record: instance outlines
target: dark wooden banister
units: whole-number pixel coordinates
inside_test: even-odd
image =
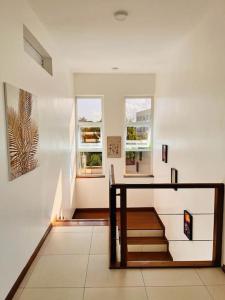
[[[215,189],[214,204],[214,218],[213,241],[213,245],[212,266],[220,266],[221,262],[222,242],[223,216],[224,194],[224,183],[176,183],[178,184],[163,183],[143,184],[115,183],[114,168],[111,164],[110,174],[109,197],[110,219],[109,226],[110,224],[109,236],[110,244],[110,268],[127,268],[127,189],[197,189]],[[121,256],[119,264],[117,260],[116,241],[116,226],[117,222],[116,215],[116,197],[120,195],[120,256]],[[181,263],[171,262],[169,266],[192,266],[186,262]],[[198,264],[193,262],[193,266],[198,266]],[[117,194],[117,189],[119,189],[121,193]],[[157,262],[153,265],[157,266]],[[164,262],[163,266],[167,266]],[[199,266],[203,266],[200,263]]]
[[[110,166],[109,179],[110,185],[115,184],[115,180],[114,167],[113,165]]]

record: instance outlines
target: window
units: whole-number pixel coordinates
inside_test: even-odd
[[[149,97],[127,97],[125,100],[126,122],[126,142],[125,146],[126,156],[126,166],[125,171],[126,175],[151,175],[151,164],[152,142],[152,99]]]
[[[77,144],[78,150],[78,176],[99,176],[103,174],[103,161],[102,157],[103,147],[103,143],[102,139],[103,135],[102,112],[102,98],[98,97],[77,97],[77,118],[78,122],[77,126],[78,130],[78,135],[77,133],[78,140]]]

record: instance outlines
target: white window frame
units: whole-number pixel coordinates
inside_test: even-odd
[[[152,173],[153,171],[153,133],[154,127],[153,129],[154,119],[154,98],[153,96],[145,95],[135,95],[130,96],[125,96],[124,99],[124,117],[125,121],[124,132],[124,151],[125,155],[124,164],[124,171],[125,177],[150,177],[148,176],[153,177]],[[151,99],[151,117],[149,121],[147,121],[127,122],[126,115],[126,100],[129,99],[145,99],[147,98]],[[145,152],[145,151],[150,153],[150,158],[151,164],[149,169],[149,173],[141,173],[127,174],[126,171],[126,152]],[[149,147],[141,148],[136,147],[131,148],[127,148],[127,128],[129,127],[145,127],[149,128],[150,132],[150,134],[148,138]]]
[[[76,147],[77,157],[76,162],[77,168],[76,175],[78,178],[81,177],[88,178],[105,177],[105,171],[104,173],[105,168],[104,157],[104,97],[101,95],[77,95],[75,99],[76,115]],[[101,99],[101,115],[102,121],[100,122],[79,122],[78,116],[77,101],[79,99]],[[98,152],[102,153],[102,173],[100,174],[80,174],[80,153],[82,153],[83,152]],[[82,147],[81,138],[81,133],[80,128],[82,128],[83,127],[89,128],[94,127],[99,127],[100,129],[101,134],[100,143],[92,143],[88,144],[84,147]]]

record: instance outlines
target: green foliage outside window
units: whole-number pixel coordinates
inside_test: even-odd
[[[136,128],[134,127],[127,127],[127,140],[137,140],[137,135]]]
[[[102,154],[100,153],[88,153],[87,156],[87,166],[91,167],[98,166],[102,166]]]
[[[126,165],[133,165],[135,164],[136,154],[136,153],[132,151],[128,151],[127,153],[126,151]]]
[[[146,140],[148,137],[148,133],[145,127],[143,127],[142,126],[141,131],[137,131],[137,128],[135,127],[127,127],[127,140]]]

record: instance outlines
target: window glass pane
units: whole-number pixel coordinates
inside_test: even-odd
[[[80,152],[79,155],[79,171],[80,175],[98,175],[102,174],[102,152]]]
[[[152,117],[152,101],[150,97],[129,97],[125,99],[126,111],[126,150],[126,174],[136,174],[142,175],[151,173],[151,145],[152,139],[151,135]]]
[[[149,127],[137,127],[131,126],[133,127],[127,127],[127,140],[132,141],[148,140],[149,136]]]
[[[129,122],[150,122],[151,118],[151,98],[126,98],[126,121]]]
[[[139,175],[144,174],[150,174],[151,156],[151,152],[149,151],[126,151],[126,174],[135,174]]]
[[[80,142],[83,144],[96,144],[101,143],[101,128],[99,127],[81,127],[80,130],[80,138],[81,138]]]
[[[78,121],[81,122],[101,122],[102,120],[102,102],[101,98],[77,98],[77,111]]]
[[[151,143],[150,145],[151,137],[151,132],[150,127],[144,126],[146,127],[135,126],[131,126],[133,127],[128,126],[127,129],[126,146],[126,150],[150,150]]]

